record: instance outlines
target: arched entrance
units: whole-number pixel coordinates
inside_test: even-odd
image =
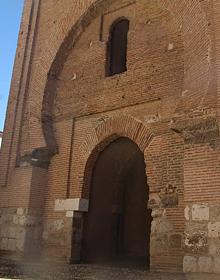
[[[122,137],[109,144],[100,154],[93,168],[93,172],[90,189],[90,203],[89,210],[85,217],[82,247],[82,262],[95,263],[107,263],[125,266],[138,266],[142,265],[146,268],[149,264],[149,253],[151,213],[147,208],[148,196],[147,178],[146,177],[144,156],[136,144],[128,138]]]

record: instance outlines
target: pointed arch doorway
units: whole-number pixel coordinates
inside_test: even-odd
[[[81,261],[88,263],[102,263],[123,266],[141,266],[147,268],[149,265],[151,214],[150,210],[147,209],[147,205],[149,193],[146,176],[144,156],[138,146],[131,140],[125,137],[120,137],[108,145],[99,155],[93,167],[91,184],[90,185],[90,203],[89,210],[84,219]]]

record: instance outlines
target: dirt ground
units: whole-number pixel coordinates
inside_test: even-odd
[[[61,264],[39,263],[32,263],[14,262],[0,259],[0,279],[14,279],[45,280],[68,280],[72,279],[77,280],[220,280],[220,275],[206,274],[192,274],[164,273],[156,273],[133,269],[119,268],[109,267],[105,266],[85,265],[65,265]]]

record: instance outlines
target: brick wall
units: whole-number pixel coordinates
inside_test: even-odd
[[[1,146],[3,136],[3,132],[0,132],[0,148]]]
[[[67,259],[71,258],[72,248],[76,251],[75,256],[80,253],[80,240],[71,242],[73,231],[81,235],[84,208],[79,205],[73,207],[78,199],[89,199],[89,189],[93,167],[100,152],[108,143],[121,136],[128,137],[136,143],[144,154],[146,163],[146,173],[150,190],[150,197],[148,205],[152,210],[153,218],[151,240],[151,269],[180,270],[190,271],[200,271],[203,258],[208,258],[210,266],[203,270],[218,272],[218,252],[209,252],[219,242],[218,238],[209,236],[201,252],[195,252],[193,247],[188,246],[188,240],[200,231],[193,217],[184,217],[184,209],[191,213],[197,204],[204,203],[211,207],[217,204],[219,200],[218,184],[220,179],[219,168],[218,89],[218,23],[220,19],[217,1],[181,0],[172,1],[164,0],[135,1],[129,0],[115,0],[83,1],[59,0],[34,1],[26,0],[11,88],[3,145],[0,158],[0,180],[1,190],[0,205],[4,214],[11,217],[3,222],[17,228],[18,233],[24,227],[26,241],[22,243],[20,234],[8,237],[4,230],[0,235],[2,249],[12,251],[26,251],[31,241],[31,232],[27,232],[28,223],[19,222],[18,216],[34,219],[31,231],[37,231],[35,241],[43,237],[42,248],[31,248],[36,252],[43,251],[46,257],[53,257]],[[105,78],[106,50],[110,28],[115,19],[123,16],[129,19],[127,70],[125,73]],[[205,233],[215,220],[212,214],[210,219],[200,220],[201,227],[206,227]],[[69,208],[63,205],[63,211],[55,211],[56,201],[73,204]]]

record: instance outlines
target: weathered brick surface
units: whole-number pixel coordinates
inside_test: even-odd
[[[220,8],[218,0],[174,0],[96,0],[54,0],[36,1],[26,0],[20,32],[4,133],[3,145],[0,154],[0,207],[2,211],[0,241],[0,249],[11,251],[25,251],[30,244],[34,233],[32,253],[41,251],[48,258],[70,259],[72,245],[77,255],[80,251],[83,217],[83,212],[74,213],[62,211],[55,211],[55,201],[69,199],[89,199],[92,171],[98,155],[106,146],[119,137],[128,137],[136,143],[144,154],[150,195],[148,207],[152,209],[151,269],[176,270],[190,272],[219,272],[219,249],[220,243],[218,203],[220,198],[219,185],[220,178],[219,163],[219,37]],[[129,19],[127,71],[122,74],[110,77],[105,77],[106,50],[110,27],[115,20],[123,16]],[[25,241],[19,236],[11,236],[9,233],[13,227],[18,231],[24,230]],[[28,231],[28,224],[20,222],[20,215],[24,211],[24,220],[29,219],[36,221]],[[72,226],[75,220],[80,221],[77,227]],[[73,233],[77,233],[77,240],[72,240]],[[42,236],[39,248],[34,241],[40,240]]]

